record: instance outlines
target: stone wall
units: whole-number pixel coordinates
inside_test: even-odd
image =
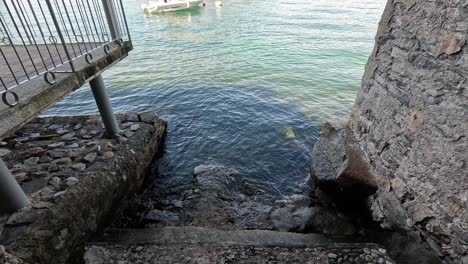
[[[375,47],[365,71],[360,92],[352,113],[349,126],[370,164],[370,170],[378,182],[379,190],[371,199],[373,216],[384,227],[395,230],[417,230],[422,238],[447,262],[451,259],[457,263],[468,263],[468,133],[468,48],[465,44],[468,38],[468,2],[457,0],[429,0],[425,1],[405,0],[389,0],[378,30]]]

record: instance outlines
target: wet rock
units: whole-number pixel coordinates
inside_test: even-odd
[[[62,140],[68,141],[71,140],[75,139],[75,135],[77,135],[73,132],[69,132],[71,133],[68,133],[62,136],[61,139]]]
[[[52,150],[48,151],[49,156],[53,158],[63,158],[68,156],[68,151],[64,150],[60,150],[61,149],[57,150]]]
[[[79,148],[79,144],[78,143],[75,143],[68,145],[67,148]]]
[[[73,127],[74,130],[78,130],[82,128],[84,126],[82,124],[78,124]]]
[[[126,135],[124,136],[128,138],[132,137],[135,133],[129,130],[126,131],[125,130],[123,134]]]

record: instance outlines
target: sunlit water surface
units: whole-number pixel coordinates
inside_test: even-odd
[[[218,163],[237,169],[252,183],[261,189],[274,194],[290,194],[309,174],[310,152],[319,134],[319,130],[325,119],[333,115],[342,115],[349,112],[356,95],[367,59],[373,47],[375,32],[386,0],[223,0],[223,8],[207,7],[197,10],[149,16],[144,16],[138,0],[125,1],[134,48],[127,59],[105,73],[104,77],[116,112],[139,111],[155,111],[169,122],[164,157],[156,163],[161,176],[159,180],[179,184],[190,180],[195,166],[205,163]],[[72,94],[47,113],[53,115],[95,114],[97,110],[88,86]]]

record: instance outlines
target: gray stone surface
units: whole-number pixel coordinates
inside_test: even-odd
[[[89,245],[84,258],[86,264],[123,263],[269,263],[378,263],[394,263],[386,254],[386,250],[374,244],[364,243],[356,243],[315,234],[303,234],[257,230],[241,230],[225,231],[196,227],[179,227],[175,228],[169,228],[145,230],[113,230],[107,233],[102,240]]]
[[[350,127],[371,165],[371,173],[377,178],[379,193],[371,199],[374,218],[387,228],[417,230],[425,241],[447,262],[461,263],[467,258],[468,246],[465,239],[468,231],[468,73],[468,47],[466,43],[468,36],[468,11],[466,1],[406,1],[390,0],[387,5],[379,27],[374,50],[367,65],[361,89],[350,119]]]
[[[91,237],[114,213],[124,198],[135,193],[140,187],[146,175],[146,169],[160,148],[165,130],[165,122],[155,118],[151,124],[142,122],[135,134],[124,143],[102,137],[104,130],[98,117],[51,117],[37,119],[16,132],[15,136],[5,139],[10,152],[5,161],[31,200],[31,207],[0,218],[0,244],[4,245],[8,253],[29,264],[54,264],[64,263],[72,251],[79,245]],[[80,127],[88,131],[97,131],[97,133],[76,134],[72,137],[58,136],[57,130],[65,130],[74,127]],[[85,164],[80,161],[91,152],[96,156]],[[105,155],[107,149],[113,148],[114,156]],[[77,144],[78,148],[67,148],[68,144]],[[123,123],[128,122],[121,116],[117,116]],[[11,261],[4,262],[0,257],[0,263],[16,263]],[[43,162],[30,162],[33,158]],[[49,157],[39,159],[36,155]],[[32,134],[40,134],[35,137],[28,136]],[[58,144],[66,140],[66,144]]]
[[[359,145],[354,138],[348,127],[348,120],[340,119],[336,119],[328,121],[323,129],[319,141],[315,144],[312,155],[311,171],[316,184],[323,190],[332,193],[336,196],[343,196],[342,199],[353,199],[357,196],[367,196],[374,193],[377,188],[377,184],[373,175],[370,174],[368,161],[364,157]]]

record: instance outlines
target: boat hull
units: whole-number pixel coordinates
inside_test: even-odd
[[[166,12],[170,12],[182,10],[186,10],[196,8],[198,8],[203,1],[204,0],[194,0],[190,1],[185,1],[166,3],[160,3],[144,7],[144,10],[145,14],[152,14]]]

